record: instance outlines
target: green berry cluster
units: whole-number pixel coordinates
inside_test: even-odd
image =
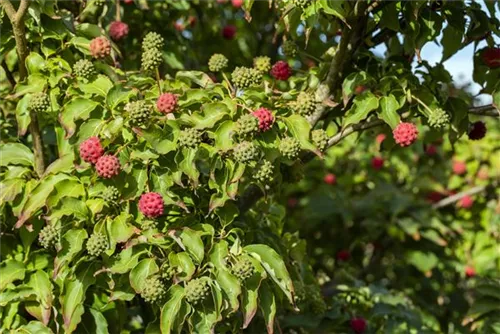
[[[159,34],[155,32],[149,32],[145,37],[143,40],[142,45],[142,51],[146,51],[154,49],[161,50],[164,46],[164,38]]]
[[[219,72],[224,70],[228,65],[228,60],[224,55],[220,54],[213,54],[210,58],[208,63],[209,69],[210,71],[215,72]]]
[[[188,129],[181,130],[179,134],[178,142],[179,146],[183,147],[187,147],[196,148],[201,142],[202,133],[200,131],[193,128],[186,128]]]
[[[194,279],[189,281],[185,287],[185,295],[187,300],[190,304],[195,305],[202,302],[209,296],[210,292],[210,279],[205,277]]]
[[[239,144],[234,148],[233,153],[234,157],[237,161],[242,163],[246,163],[250,162],[254,160],[258,157],[258,152],[257,148],[253,143],[248,141],[244,141]]]
[[[60,228],[53,225],[46,225],[40,230],[38,240],[41,246],[46,249],[50,249],[57,245],[59,243],[60,237]]]
[[[142,68],[147,71],[154,70],[160,66],[163,60],[162,52],[158,49],[150,49],[142,52]]]
[[[50,100],[48,95],[42,92],[38,93],[36,93],[32,95],[29,101],[28,106],[28,110],[38,113],[42,113],[47,111],[50,107]]]
[[[263,160],[261,164],[258,167],[256,171],[253,176],[254,178],[262,183],[264,183],[271,182],[273,179],[274,167],[271,162],[267,160]]]
[[[241,136],[243,137],[247,136],[251,136],[253,134],[258,132],[259,128],[259,122],[258,118],[251,114],[245,114],[238,119],[236,123],[236,133]]]
[[[261,83],[262,79],[262,74],[258,70],[254,68],[241,67],[237,67],[232,73],[232,81],[237,87],[242,89],[247,88],[253,85],[257,85]]]
[[[428,118],[428,122],[431,127],[439,129],[439,128],[443,128],[448,125],[450,121],[450,117],[448,113],[444,110],[440,108],[439,108],[437,109],[436,109],[430,114]]]
[[[166,262],[161,266],[160,270],[161,276],[164,280],[168,281],[172,279],[178,271],[176,267],[172,267],[168,262]]]
[[[326,149],[328,142],[328,136],[325,130],[321,129],[316,129],[318,130],[313,130],[311,133],[311,137],[312,141],[316,147],[318,147],[319,150],[323,151]]]
[[[150,119],[154,109],[144,101],[140,100],[141,101],[136,101],[128,103],[125,107],[125,109],[129,114],[129,121],[132,126],[141,126],[146,124]]]
[[[264,56],[258,56],[260,57],[255,57],[253,61],[254,67],[257,70],[262,73],[266,73],[270,71],[271,67],[271,61],[270,57]]]
[[[149,303],[160,303],[165,300],[167,292],[164,284],[161,279],[159,275],[154,275],[147,278],[144,282],[144,287],[140,294],[145,301]]]
[[[120,191],[114,186],[107,186],[102,193],[102,198],[107,202],[110,204],[112,204],[120,199]]]
[[[107,238],[104,234],[100,233],[93,233],[88,240],[86,245],[88,253],[92,256],[98,256],[108,249],[108,243]]]
[[[312,0],[293,0],[294,5],[302,9],[304,9],[308,7],[312,2]]]
[[[231,268],[231,271],[233,275],[237,277],[240,281],[243,281],[249,278],[254,274],[255,270],[255,268],[252,262],[247,258],[239,258],[236,262]]]
[[[300,303],[306,301],[307,299],[306,291],[302,282],[303,281],[298,281],[294,280],[293,283],[294,289],[295,291],[294,300],[296,303]]]
[[[312,311],[317,314],[322,314],[327,310],[327,306],[324,300],[318,287],[313,285],[307,285],[305,288],[305,292],[310,304],[311,308]]]
[[[293,41],[289,40],[285,40],[287,41],[284,41],[281,47],[284,55],[292,58],[296,56],[298,51],[297,49],[297,45]]]
[[[73,70],[76,76],[79,77],[89,80],[93,78],[96,74],[96,71],[94,66],[92,62],[88,60],[84,59],[81,59],[76,62],[73,67]]]
[[[317,104],[314,96],[305,92],[300,92],[296,99],[297,100],[290,103],[290,107],[294,112],[304,116],[310,115],[316,111],[316,108]]]
[[[301,148],[300,144],[297,139],[296,139],[292,137],[287,137],[282,139],[279,145],[279,149],[282,154],[287,158],[292,160],[297,158],[300,152]]]
[[[158,224],[158,222],[153,220],[145,220],[141,222],[141,226],[143,230],[153,229],[157,228]]]

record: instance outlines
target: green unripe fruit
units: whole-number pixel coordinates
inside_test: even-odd
[[[239,162],[243,163],[247,163],[254,160],[258,157],[258,151],[256,147],[253,143],[248,141],[244,141],[236,146],[234,149],[233,154],[235,159]]]
[[[300,92],[296,99],[296,101],[291,102],[290,105],[291,108],[294,112],[304,116],[310,115],[316,111],[316,108],[317,104],[315,100],[315,97],[305,92]]]
[[[187,301],[192,305],[196,305],[204,301],[210,294],[210,279],[205,277],[194,279],[189,281],[185,287],[185,296]]]
[[[141,296],[146,302],[151,303],[159,303],[163,302],[166,296],[167,292],[164,284],[158,275],[154,275],[147,278],[144,282],[144,289],[140,292]]]
[[[262,183],[267,183],[272,181],[273,179],[274,167],[271,162],[267,160],[263,160],[263,161],[259,166],[253,176],[254,178]]]
[[[293,0],[294,5],[302,9],[304,9],[308,7],[312,2],[311,0]]]
[[[306,300],[307,298],[306,292],[304,286],[304,284],[300,281],[295,281],[294,279],[293,284],[295,292],[294,299],[294,300],[296,303],[300,303]]]
[[[149,32],[145,37],[143,40],[142,45],[142,49],[144,52],[150,50],[155,49],[159,50],[163,48],[164,44],[164,38],[159,34],[155,32]]]
[[[158,222],[157,222],[153,220],[144,220],[146,221],[142,221],[141,224],[142,229],[146,230],[150,229],[154,229],[158,226]]]
[[[296,56],[298,51],[297,49],[297,45],[293,41],[289,40],[285,40],[287,41],[284,41],[281,47],[282,47],[283,54],[288,57],[292,57],[292,58]]]
[[[44,93],[40,92],[41,93],[36,93],[32,95],[29,101],[28,106],[28,110],[38,113],[42,113],[47,111],[50,107],[50,100],[48,95]]]
[[[231,270],[232,274],[237,277],[240,281],[243,281],[249,278],[254,274],[255,270],[255,268],[253,264],[249,259],[245,258],[241,258],[237,260],[237,262],[232,266]]]
[[[449,124],[450,120],[450,116],[443,109],[439,108],[437,109],[436,109],[430,114],[428,118],[428,122],[430,126],[437,129],[446,127]]]
[[[224,70],[228,65],[228,60],[224,55],[220,54],[213,54],[210,58],[208,63],[209,69],[210,71],[214,72],[218,72]]]
[[[244,136],[249,136],[259,131],[259,122],[258,118],[251,114],[246,114],[242,116],[241,116],[236,123],[236,133],[241,136],[246,137]]]
[[[108,186],[102,193],[102,197],[106,202],[112,202],[110,203],[107,204],[115,204],[113,202],[115,202],[119,200],[121,194],[117,188],[113,186]]]
[[[324,151],[326,148],[328,144],[328,140],[329,138],[325,130],[322,129],[312,130],[311,135],[312,141],[316,147],[318,147],[319,150]]]
[[[308,298],[310,303],[311,309],[315,314],[322,314],[327,310],[327,306],[324,300],[318,287],[317,287],[313,285],[308,285],[305,287],[305,291],[307,298]]]
[[[153,113],[152,107],[145,102],[146,101],[136,101],[128,103],[125,107],[125,110],[128,111],[130,124],[133,126],[141,126],[146,124],[150,119]]]
[[[144,51],[143,50],[142,57],[142,68],[147,71],[154,70],[158,68],[161,64],[163,60],[162,52],[160,50],[156,49],[152,49]]]
[[[187,147],[196,148],[201,142],[201,138],[202,134],[200,131],[193,128],[188,128],[183,130],[182,130],[179,135],[178,142],[179,146],[182,147]]]
[[[260,84],[262,80],[262,74],[258,70],[254,68],[241,67],[237,67],[232,73],[232,81],[237,87],[242,89],[247,88],[251,86]]]
[[[255,57],[253,61],[254,67],[257,70],[262,73],[266,73],[270,71],[271,67],[271,60],[269,57],[265,56],[258,56],[260,57]]]
[[[160,269],[161,276],[163,279],[168,281],[172,279],[178,271],[175,267],[170,266],[168,262],[165,262]]]
[[[96,257],[100,255],[105,251],[108,249],[108,243],[107,238],[104,234],[98,233],[93,233],[88,240],[86,245],[88,253],[92,256]]]
[[[283,139],[282,139],[279,145],[279,149],[283,156],[291,160],[296,159],[298,156],[300,152],[301,148],[300,144],[297,139],[296,139],[292,137],[287,137]]]
[[[74,72],[77,77],[80,77],[89,80],[93,78],[96,74],[96,71],[94,66],[92,62],[88,60],[84,59],[81,59],[74,64],[73,69]]]
[[[41,246],[46,249],[51,249],[59,243],[60,239],[60,228],[52,225],[46,225],[40,230],[38,240]]]

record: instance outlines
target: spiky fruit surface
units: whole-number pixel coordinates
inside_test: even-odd
[[[171,93],[163,93],[158,99],[156,105],[159,111],[165,114],[168,114],[174,112],[177,107],[178,99],[176,95]]]
[[[255,57],[253,61],[254,67],[256,69],[260,72],[263,73],[267,73],[271,68],[271,60],[269,57],[265,56],[258,56],[260,57]]]
[[[74,72],[76,76],[89,80],[93,78],[96,74],[96,71],[94,65],[90,61],[85,59],[81,59],[74,64],[73,69]]]
[[[458,175],[462,175],[466,173],[467,171],[467,166],[465,162],[456,160],[453,163],[452,169],[454,174]]]
[[[200,131],[193,128],[188,128],[181,131],[178,138],[178,142],[179,146],[184,147],[189,147],[194,148],[198,146],[201,142],[201,138],[202,134]]]
[[[149,121],[151,117],[153,112],[151,106],[144,101],[136,101],[128,103],[125,107],[125,109],[128,113],[130,124],[133,126],[140,126],[144,125]]]
[[[145,301],[149,303],[159,303],[163,302],[166,296],[167,292],[166,288],[159,275],[154,275],[147,278],[144,282],[144,287],[140,294]]]
[[[380,170],[384,165],[384,159],[381,157],[373,157],[371,161],[371,165],[373,169],[378,170]]]
[[[236,26],[232,25],[225,25],[222,30],[222,34],[223,38],[230,40],[234,38],[236,34],[237,29]]]
[[[39,243],[42,247],[46,249],[50,249],[54,247],[59,242],[60,236],[60,228],[52,225],[47,225],[43,227],[39,233],[38,239]]]
[[[97,161],[95,165],[96,170],[99,176],[105,178],[111,178],[119,174],[121,168],[120,163],[117,157],[110,155],[102,155]]]
[[[102,198],[109,204],[113,204],[115,202],[119,200],[121,195],[119,190],[114,186],[109,186],[105,188],[102,194]]]
[[[294,5],[302,9],[304,9],[308,7],[312,2],[311,0],[293,0]]]
[[[481,55],[482,59],[486,66],[490,68],[496,68],[500,67],[500,48],[487,48],[489,49],[484,50]]]
[[[210,280],[207,278],[197,278],[189,281],[185,287],[185,295],[188,302],[193,305],[196,305],[202,302],[209,296],[210,292]]]
[[[80,157],[85,161],[92,164],[96,163],[99,158],[104,154],[104,150],[100,142],[99,138],[94,136],[84,141],[80,145]]]
[[[242,116],[241,116],[236,123],[236,133],[241,136],[245,137],[246,136],[250,136],[255,133],[259,130],[259,121],[257,117],[256,117],[252,114],[246,114]]]
[[[232,81],[237,87],[242,89],[247,88],[251,86],[260,84],[262,80],[262,74],[258,70],[254,68],[240,67],[236,67],[231,76],[232,77]]]
[[[333,173],[329,173],[325,175],[323,180],[324,180],[325,183],[329,185],[334,185],[336,182],[336,177]]]
[[[292,75],[292,71],[288,63],[283,61],[277,61],[272,67],[271,71],[271,75],[277,80],[284,80],[282,81],[288,80],[288,78]]]
[[[258,151],[256,147],[253,143],[248,141],[244,141],[236,146],[233,151],[234,157],[236,160],[242,163],[247,163],[254,160],[258,157]]]
[[[296,139],[292,137],[287,137],[283,139],[282,139],[279,145],[279,149],[282,154],[287,158],[292,160],[297,158],[299,154],[301,149],[300,144],[297,139]]]
[[[129,28],[127,24],[123,22],[119,21],[115,21],[113,22],[112,22],[109,28],[109,34],[112,39],[116,41],[117,41],[128,35],[129,31]]]
[[[365,319],[361,317],[355,317],[357,318],[352,318],[350,321],[350,326],[354,333],[359,334],[363,333],[366,331],[367,323]]]
[[[28,110],[38,113],[42,113],[47,111],[50,107],[50,100],[48,95],[42,92],[38,93],[36,93],[32,95],[29,101],[28,106]]]
[[[443,128],[448,125],[450,121],[450,117],[446,111],[440,108],[436,109],[430,114],[428,118],[428,122],[431,127],[439,129],[439,128]]]
[[[94,38],[90,43],[90,51],[91,55],[95,58],[104,58],[109,55],[110,55],[111,51],[111,45],[108,39],[102,36],[101,36]]]
[[[208,63],[209,69],[210,71],[215,72],[223,71],[228,65],[228,60],[224,55],[220,54],[213,54],[210,58]]]
[[[281,47],[282,47],[283,54],[288,57],[295,57],[297,54],[297,46],[294,41],[289,40],[285,40],[287,41],[284,41]]]
[[[164,44],[164,38],[159,34],[155,32],[149,32],[144,38],[142,44],[142,50],[145,51],[153,49],[155,49],[159,50],[163,48]]]
[[[167,262],[163,264],[160,269],[161,277],[165,280],[170,280],[174,277],[177,272],[177,270],[176,268],[171,266],[168,262]]]
[[[486,125],[483,121],[478,121],[471,124],[469,129],[468,134],[469,139],[474,140],[479,140],[483,138],[486,134],[487,130]]]
[[[141,61],[142,68],[147,71],[154,70],[160,66],[163,60],[162,52],[158,49],[151,49],[143,51]]]
[[[290,105],[291,108],[294,112],[305,116],[310,115],[316,111],[316,102],[314,96],[305,92],[300,92],[296,99],[296,101],[291,102]]]
[[[269,109],[265,108],[259,108],[252,113],[254,116],[258,118],[259,122],[259,130],[262,132],[268,131],[272,126],[274,122],[274,117],[272,113]]]
[[[243,281],[251,277],[254,273],[255,272],[255,268],[253,264],[249,259],[245,258],[239,258],[236,262],[231,268],[231,271],[233,275],[237,277],[240,281]]]
[[[108,249],[108,243],[107,238],[104,234],[100,233],[93,233],[88,240],[86,245],[88,253],[92,256],[96,256],[96,257],[100,255]]]
[[[402,147],[406,147],[410,145],[415,142],[418,136],[418,130],[416,126],[411,123],[403,122],[398,124],[396,128],[393,131],[393,136],[396,143]]]
[[[143,220],[141,223],[141,228],[144,230],[154,229],[158,227],[158,222],[154,220]]]
[[[312,141],[317,148],[322,151],[323,151],[327,148],[328,142],[328,136],[325,130],[321,129],[316,129],[318,130],[313,130],[311,133],[311,137]]]
[[[139,209],[146,217],[151,218],[155,218],[162,215],[164,211],[164,201],[162,197],[159,193],[154,192],[150,192],[142,195],[139,201]]]
[[[267,160],[263,160],[261,164],[258,167],[256,171],[253,176],[254,178],[264,184],[272,181],[274,177],[273,178],[274,171],[274,167],[271,162]]]

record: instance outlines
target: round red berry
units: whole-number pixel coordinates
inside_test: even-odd
[[[462,175],[466,173],[467,171],[467,167],[465,162],[456,160],[456,161],[453,162],[452,170],[453,168],[453,173],[457,175]]]
[[[142,195],[139,201],[139,209],[146,217],[151,218],[155,218],[162,215],[164,210],[164,202],[162,196],[158,193],[154,192],[150,192]]]
[[[490,68],[495,68],[500,67],[500,48],[489,48],[483,51],[481,56],[484,63],[484,64]]]
[[[269,110],[265,108],[259,108],[252,113],[254,116],[258,118],[259,122],[259,130],[262,132],[268,131],[272,126],[274,122],[274,117],[270,110]]]
[[[486,135],[487,129],[485,123],[481,121],[478,121],[471,124],[468,134],[469,139],[474,140],[478,140],[482,139]]]
[[[119,174],[121,166],[117,157],[110,155],[102,155],[97,161],[95,166],[98,174],[100,177],[107,178],[111,178]]]
[[[364,92],[367,88],[366,86],[360,85],[358,86],[356,86],[354,92],[357,96],[358,95]]]
[[[458,203],[459,207],[466,209],[468,209],[472,207],[474,202],[471,196],[467,195],[463,197],[462,197]]]
[[[352,318],[350,321],[350,326],[353,331],[357,334],[360,334],[365,332],[366,331],[367,323],[365,319],[361,317],[355,317],[357,318]]]
[[[111,45],[109,41],[104,37],[102,35],[91,40],[89,48],[90,48],[90,52],[93,57],[96,58],[104,58],[110,54],[111,50]]]
[[[337,253],[336,257],[338,261],[348,261],[350,259],[351,255],[349,251],[347,250],[341,250]]]
[[[428,145],[425,150],[425,153],[430,156],[432,156],[436,154],[437,152],[437,150],[436,146],[432,145]]]
[[[382,133],[383,134],[379,134],[375,137],[377,138],[375,139],[378,144],[380,144],[386,139],[386,135]]]
[[[375,170],[379,170],[383,167],[384,163],[384,159],[381,157],[373,157],[371,161],[371,165]]]
[[[104,150],[102,146],[98,137],[91,137],[80,144],[80,157],[85,161],[93,164],[96,163],[99,158],[104,154]]]
[[[476,274],[474,267],[470,266],[466,266],[465,269],[465,274],[467,278],[470,278],[475,276]]]
[[[418,136],[418,129],[413,123],[401,122],[397,126],[393,131],[393,135],[394,139],[401,147],[405,147],[410,145],[415,142]]]
[[[165,114],[168,114],[174,112],[177,106],[177,104],[178,100],[176,95],[171,93],[163,93],[158,99],[156,104],[159,111]]]
[[[294,197],[290,197],[287,201],[287,206],[292,209],[296,207],[298,204],[298,199]]]
[[[222,36],[226,39],[230,40],[234,38],[236,33],[236,26],[232,25],[227,25],[223,27],[222,32]]]
[[[336,177],[333,173],[329,173],[324,176],[324,182],[329,185],[334,185],[336,182]]]
[[[113,22],[112,22],[109,28],[109,34],[112,39],[116,41],[117,41],[128,35],[129,31],[129,28],[127,24],[123,22],[119,21],[115,21]]]
[[[283,61],[277,61],[272,67],[271,71],[271,75],[277,80],[286,80],[292,75],[292,71],[291,68],[287,62]]]
[[[244,1],[242,0],[232,0],[232,3],[233,7],[238,8],[240,8],[243,4]]]
[[[432,203],[436,203],[438,202],[446,196],[442,193],[438,191],[431,191],[426,195],[426,199],[430,202]]]

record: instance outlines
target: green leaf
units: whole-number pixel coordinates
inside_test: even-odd
[[[407,261],[418,269],[422,272],[427,272],[433,269],[438,263],[438,259],[434,253],[426,252],[426,253],[419,251],[412,251],[407,256]]]
[[[30,166],[34,166],[34,156],[31,150],[26,146],[22,144],[18,143],[8,143],[0,145],[0,166],[17,165]]]
[[[268,285],[269,284],[264,283],[260,289],[260,293],[259,297],[260,301],[259,305],[263,315],[265,321],[268,334],[274,334],[274,322],[277,310],[277,308],[275,296],[272,290]]]
[[[198,185],[198,180],[200,173],[197,168],[195,162],[197,154],[197,149],[185,148],[182,151],[182,155],[178,154],[176,157],[183,158],[178,163],[179,170],[188,176],[193,183],[194,188]]]
[[[70,263],[73,259],[83,248],[84,243],[88,236],[86,229],[71,229],[62,236],[61,241],[61,249],[58,254],[54,262],[55,271],[57,272],[58,268],[59,268]]]
[[[31,52],[26,59],[26,68],[28,69],[28,73],[31,74],[37,73],[42,71],[45,69],[46,63],[42,56],[34,52]]]
[[[443,44],[443,53],[442,57],[441,62],[445,61],[455,54],[462,46],[463,34],[463,30],[461,31],[452,25],[448,24],[443,31],[443,35],[441,41],[442,46]]]
[[[135,291],[139,294],[144,288],[145,280],[150,276],[158,272],[159,268],[155,261],[149,258],[141,261],[131,271],[129,276],[130,284]]]
[[[70,137],[74,134],[76,127],[75,121],[81,119],[85,120],[89,118],[90,113],[100,104],[92,100],[79,97],[71,100],[63,106],[63,110],[59,117],[61,125],[62,125],[66,132],[66,138]]]
[[[339,1],[320,0],[318,1],[317,2],[317,9],[322,8],[325,13],[329,15],[332,15],[336,17],[345,22],[345,15],[346,15],[343,3]]]
[[[23,263],[18,261],[12,260],[7,260],[7,261],[0,263],[0,273],[1,271],[0,280],[0,291],[4,290],[7,285],[15,281],[24,279],[25,275],[25,267]]]
[[[244,246],[244,250],[249,253],[261,262],[262,265],[274,281],[283,291],[293,306],[294,304],[294,298],[293,300],[294,291],[293,284],[285,264],[282,258],[275,250],[268,246],[263,244],[256,244],[252,245]]]
[[[129,247],[125,249],[119,253],[118,257],[113,258],[109,269],[111,273],[118,274],[123,274],[129,272],[132,268],[136,267],[139,261],[140,256],[146,252],[145,250],[139,250],[139,247]]]
[[[199,71],[178,71],[176,74],[176,79],[179,80],[189,83],[194,83],[204,88],[208,86],[213,85],[213,81],[211,79],[206,73]]]
[[[201,264],[203,260],[204,256],[204,246],[203,242],[201,238],[202,233],[198,231],[193,230],[186,227],[181,230],[172,230],[168,232],[168,235],[177,242],[182,249],[186,251],[192,256],[196,263]]]
[[[176,274],[175,277],[177,280],[184,281],[189,281],[192,277],[196,271],[196,267],[193,262],[190,256],[185,252],[173,253],[175,252],[170,252],[168,258],[169,260],[169,264],[173,267],[179,268],[181,272]]]
[[[109,333],[108,328],[108,323],[105,317],[102,313],[98,311],[93,308],[89,308],[89,310],[95,322],[95,327],[93,333],[94,334],[107,334]]]
[[[391,95],[382,97],[380,100],[380,106],[382,111],[379,114],[379,118],[383,119],[393,130],[400,122],[400,117],[397,111],[400,107],[398,102],[392,93]]]
[[[106,225],[108,234],[110,237],[112,248],[114,248],[117,243],[123,243],[129,240],[134,233],[135,227],[128,223],[130,222],[133,216],[123,211],[121,214],[113,219],[108,220]]]
[[[259,290],[261,283],[267,276],[266,272],[258,260],[253,257],[246,255],[241,255],[248,259],[252,262],[255,268],[255,272],[253,276],[247,279],[242,289],[241,300],[241,310],[243,314],[243,328],[247,328],[252,320],[256,313],[258,308],[258,304]]]
[[[36,299],[40,304],[42,319],[37,319],[46,325],[49,323],[51,315],[53,297],[52,292],[53,287],[50,281],[48,274],[44,271],[38,270],[30,276],[30,279],[27,285],[33,288],[36,295]]]
[[[177,123],[172,121],[167,121],[163,128],[163,129],[156,125],[151,126],[146,129],[141,129],[138,134],[144,138],[155,150],[158,154],[166,154],[177,149],[177,141],[178,135],[180,131]]]
[[[302,148],[306,150],[309,150],[319,155],[320,153],[315,146],[315,145],[310,142],[310,136],[311,126],[307,120],[303,117],[299,115],[293,115],[283,119],[288,129],[292,134],[300,143]]]
[[[347,113],[345,118],[343,120],[343,128],[351,124],[356,124],[367,117],[370,112],[378,108],[379,104],[379,101],[377,97],[371,93],[366,93],[356,97],[354,100],[354,104],[351,108]]]
[[[24,186],[23,184],[24,180],[20,178],[14,178],[12,179],[5,180],[1,182],[0,183],[0,205],[3,205],[4,203],[13,201],[17,196],[18,194],[22,192]]]
[[[203,105],[201,111],[194,113],[190,115],[185,113],[181,116],[180,121],[188,124],[193,127],[197,129],[205,129],[214,127],[215,124],[224,118],[229,116],[230,112],[229,108],[225,103],[219,102],[214,102],[212,103],[208,103]]]
[[[176,330],[174,324],[178,318],[180,310],[181,312],[182,305],[184,298],[184,288],[178,285],[172,285],[169,289],[167,293],[167,303],[162,307],[160,319],[161,332],[165,334],[171,334],[172,330]]]
[[[25,334],[35,334],[33,333],[40,334],[53,334],[53,331],[40,322],[38,321],[31,321],[26,325],[22,326],[15,331],[14,333]]]
[[[124,89],[121,85],[114,85],[108,92],[106,98],[106,103],[108,107],[112,110],[115,110],[120,104],[129,102],[130,98],[136,96],[136,92],[135,92],[131,90]]]
[[[110,90],[113,86],[113,84],[111,80],[107,77],[103,75],[99,75],[95,80],[89,83],[81,83],[80,82],[79,87],[84,93],[93,95],[95,94],[101,96],[105,98]]]
[[[32,95],[26,95],[17,103],[16,110],[16,120],[18,128],[18,136],[23,136],[25,135],[29,125],[31,122],[31,118],[30,114],[28,110],[28,106],[31,96]]]
[[[50,164],[46,169],[44,173],[44,177],[50,174],[56,174],[62,172],[71,173],[74,169],[74,163],[73,163],[75,158],[73,152],[70,153],[65,155],[59,158]]]
[[[215,133],[215,148],[222,151],[226,151],[230,149],[235,145],[232,139],[235,129],[235,124],[232,120],[227,120],[220,124]]]

